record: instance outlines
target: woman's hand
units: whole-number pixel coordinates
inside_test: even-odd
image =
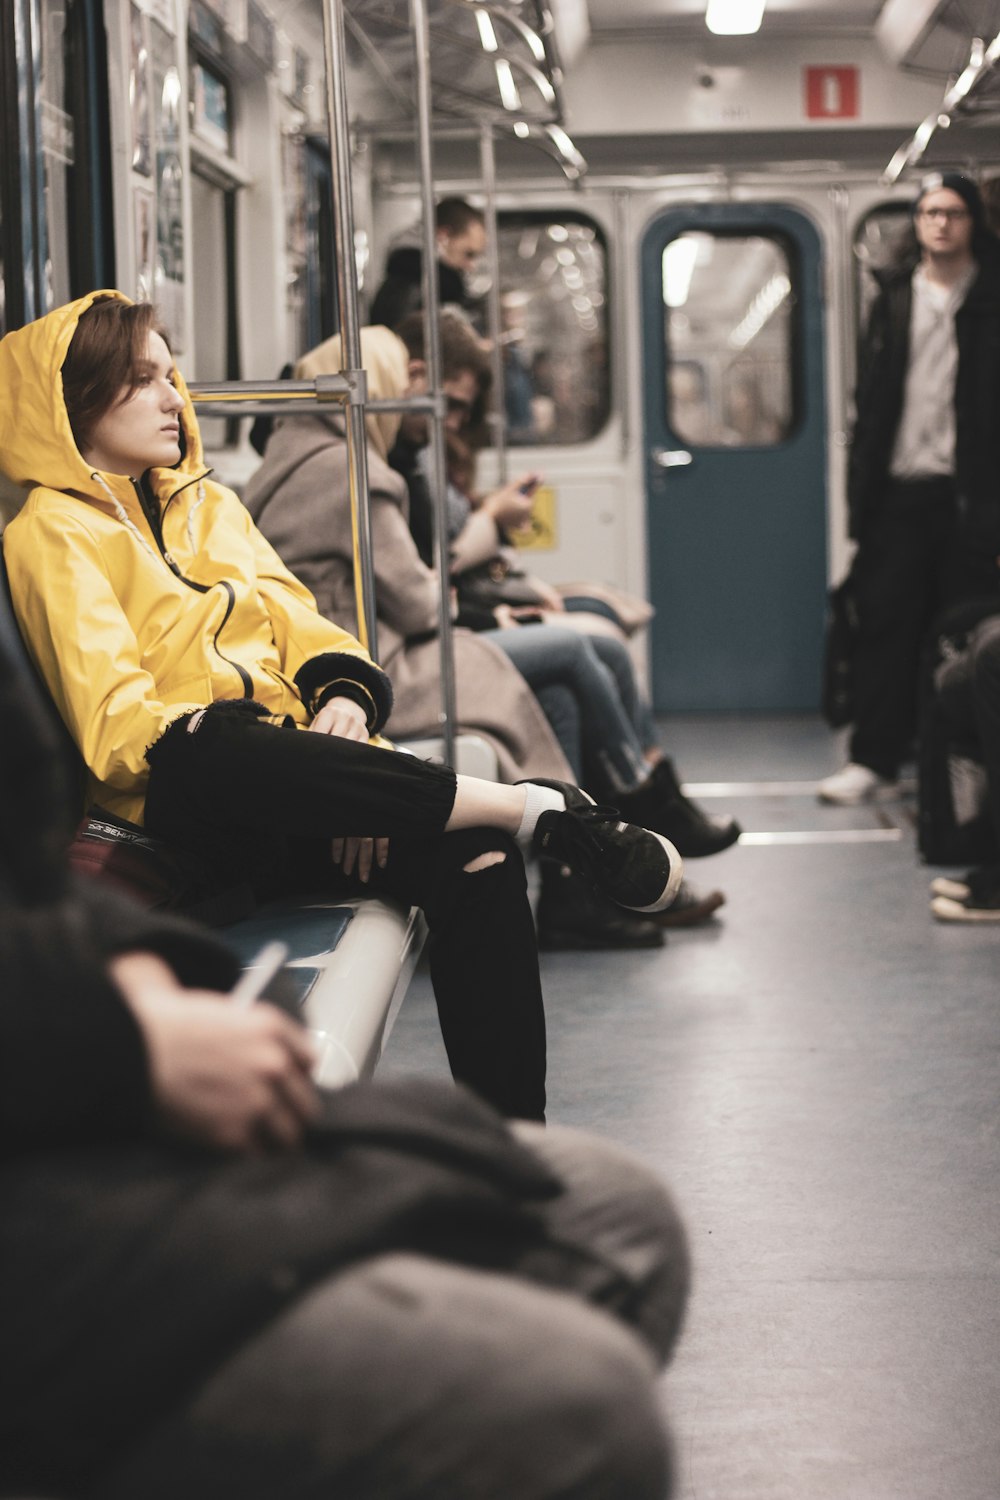
[[[380,869],[384,869],[388,858],[389,840],[385,838],[364,838],[351,836],[332,839],[331,849],[333,861],[341,866],[346,875],[350,875],[356,868],[359,879],[365,884],[369,881],[374,860]]]
[[[344,697],[335,697],[327,701],[317,713],[308,728],[312,731],[359,742],[367,742],[369,738],[367,718],[363,707],[352,699]]]
[[[222,1149],[242,1151],[295,1147],[320,1110],[319,1098],[310,1073],[316,1057],[308,1033],[280,1011],[263,1002],[243,1011],[217,992],[184,989],[164,960],[148,952],[118,956],[109,965],[110,975],[137,1018],[145,1038],[154,1098],[161,1126],[172,1135]]]
[[[537,476],[523,475],[518,479],[493,492],[482,502],[482,506],[502,530],[522,530],[530,521],[533,504],[532,493],[524,494],[520,485],[527,484]]]

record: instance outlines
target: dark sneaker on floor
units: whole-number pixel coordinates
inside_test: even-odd
[[[623,816],[667,837],[674,845],[683,858],[706,857],[720,852],[736,843],[741,833],[741,827],[734,818],[707,814],[683,793],[672,764],[666,756],[653,769],[647,782],[636,790],[622,794],[616,800]]]
[[[725,895],[719,890],[704,892],[693,886],[685,878],[682,882],[677,896],[669,909],[646,920],[661,929],[694,926],[708,922],[717,910],[725,904]]]
[[[665,935],[657,925],[662,918],[634,917],[592,888],[586,881],[570,870],[542,861],[542,885],[537,914],[538,944],[541,951],[580,951],[658,949],[665,944]]]
[[[639,912],[660,912],[674,901],[682,880],[682,861],[675,847],[662,834],[622,821],[616,809],[598,806],[582,791],[570,784],[535,777],[534,784],[551,787],[563,794],[567,811],[545,810],[539,817],[532,840],[536,852],[564,863],[591,883],[597,890],[620,906]]]

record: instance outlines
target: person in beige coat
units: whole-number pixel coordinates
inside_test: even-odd
[[[313,594],[321,614],[343,626],[355,627],[353,551],[344,420],[337,408],[329,412],[285,417],[275,423],[262,464],[245,489],[243,500],[257,525],[287,565]],[[366,414],[368,473],[380,664],[393,681],[394,705],[388,732],[397,741],[436,735],[439,731],[440,661],[437,574],[422,562],[408,525],[408,493],[405,481],[386,461],[402,422],[424,423],[423,416],[379,412]],[[502,781],[541,777],[572,781],[574,774],[533,692],[503,651],[473,632],[458,627],[453,631],[458,731],[480,734],[495,748]],[[543,871],[543,912],[553,912],[553,922],[541,924],[540,939],[550,946],[654,947],[663,941],[656,925],[603,903],[575,880],[559,877],[558,900],[551,896],[559,872]],[[386,328],[369,326],[360,333],[370,399],[398,397],[412,391],[419,380],[403,342]],[[340,338],[333,337],[309,353],[294,366],[296,379],[309,379],[341,370]],[[474,377],[466,371],[470,401],[477,390]]]
[[[279,419],[271,436],[264,461],[245,490],[244,501],[259,528],[316,599],[321,615],[354,629],[353,550],[343,418],[337,407],[329,413]],[[439,588],[436,574],[421,562],[408,527],[408,496],[405,481],[388,466],[387,457],[402,420],[398,414],[379,413],[366,415],[371,520],[380,664],[392,680],[395,695],[390,734],[399,741],[440,734]],[[501,780],[512,782],[532,775],[572,781],[573,773],[535,697],[499,648],[460,627],[453,631],[459,731],[483,735],[497,753]],[[400,396],[409,385],[406,347],[387,328],[364,328],[361,345],[372,399]],[[297,380],[340,369],[339,339],[332,339],[297,363]]]

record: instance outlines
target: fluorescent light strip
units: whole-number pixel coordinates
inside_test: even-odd
[[[723,35],[742,35],[753,34],[760,29],[766,0],[708,0],[705,19],[707,28],[714,34]]]
[[[475,14],[481,42],[484,52],[493,53],[498,51],[498,43],[490,14],[483,7],[477,7]]]
[[[505,59],[497,58],[494,63],[501,99],[505,109],[512,112],[519,112],[522,106],[521,98],[514,80],[510,64]]]

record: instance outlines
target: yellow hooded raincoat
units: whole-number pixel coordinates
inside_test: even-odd
[[[353,636],[318,615],[312,596],[287,569],[257,529],[236,494],[209,479],[191,399],[179,376],[184,456],[175,467],[148,470],[147,483],[159,508],[162,537],[152,529],[132,478],[91,470],[76,447],[63,398],[61,370],[80,315],[97,297],[122,295],[95,291],[0,340],[0,466],[16,483],[35,486],[2,538],[14,608],[33,657],[89,769],[88,803],[141,824],[148,771],[146,751],[175,719],[221,699],[250,699],[305,728],[324,689],[341,682],[363,688],[372,732],[382,726],[392,700],[388,680]]]

